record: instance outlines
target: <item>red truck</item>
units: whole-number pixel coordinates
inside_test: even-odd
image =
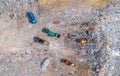
[[[33,38],[34,42],[36,42],[42,44],[49,45],[49,42],[36,36],[34,37]]]
[[[68,60],[66,59],[61,59],[60,62],[65,63],[63,64],[69,65],[73,67],[77,66],[76,65]]]

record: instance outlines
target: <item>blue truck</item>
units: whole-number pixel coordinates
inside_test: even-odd
[[[30,23],[36,24],[37,23],[37,19],[36,21],[34,14],[31,12],[27,12],[27,15],[29,19]]]

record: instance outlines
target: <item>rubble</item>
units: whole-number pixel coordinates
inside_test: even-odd
[[[9,15],[11,19],[14,17],[14,14],[11,14]]]
[[[45,58],[41,61],[40,66],[42,69],[43,72],[49,64],[49,59],[47,58]]]

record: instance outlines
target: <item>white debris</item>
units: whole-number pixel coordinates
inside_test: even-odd
[[[44,58],[41,62],[41,66],[40,66],[42,71],[45,71],[47,67],[49,64],[50,60],[48,58]]]

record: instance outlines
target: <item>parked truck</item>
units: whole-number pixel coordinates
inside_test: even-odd
[[[49,42],[36,36],[34,37],[33,38],[34,42],[41,43],[39,44],[49,45]]]
[[[52,37],[55,37],[60,38],[61,35],[48,29],[47,28],[43,28],[42,31],[43,32],[47,34]]]
[[[69,65],[73,67],[77,66],[76,65],[68,60],[66,59],[61,59],[60,62],[65,63],[63,64]]]
[[[76,42],[79,42],[81,44],[85,44],[89,41],[85,38],[79,38],[81,39],[76,39]]]
[[[29,19],[30,23],[36,24],[37,23],[37,19],[36,21],[34,14],[31,12],[27,12],[27,15]]]

